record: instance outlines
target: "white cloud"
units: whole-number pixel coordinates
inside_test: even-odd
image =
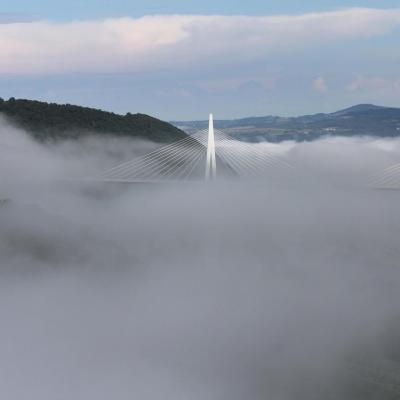
[[[313,80],[313,86],[314,90],[320,93],[325,93],[328,91],[328,87],[324,78],[322,77],[317,77],[317,78]]]
[[[361,8],[319,13],[311,13],[298,16],[274,16],[256,17],[234,16],[156,16],[137,19],[126,18],[60,23],[41,21],[18,23],[0,24],[0,74],[14,73],[18,74],[72,72],[106,72],[135,71],[200,64],[226,63],[259,59],[275,52],[290,52],[310,46],[330,43],[336,41],[367,37],[384,34],[400,24],[400,9],[382,10]]]
[[[364,77],[360,76],[355,79],[346,87],[349,92],[366,92],[373,91],[371,92],[382,91],[389,91],[400,92],[400,78],[388,78],[376,76],[368,77]]]

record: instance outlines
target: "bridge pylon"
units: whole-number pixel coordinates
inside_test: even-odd
[[[207,151],[206,163],[205,178],[206,181],[212,180],[216,178],[216,163],[215,144],[214,129],[213,118],[213,114],[209,114],[209,128],[208,132]]]

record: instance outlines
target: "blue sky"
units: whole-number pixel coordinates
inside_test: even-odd
[[[67,102],[121,112],[144,112],[167,120],[203,118],[211,111],[220,118],[275,114],[286,115],[333,111],[353,104],[367,102],[400,107],[400,7],[398,1],[386,0],[341,1],[329,0],[308,1],[290,0],[241,0],[219,1],[177,0],[115,1],[97,0],[58,2],[43,0],[31,1],[1,0],[0,20],[0,97],[22,97],[62,103]]]
[[[345,7],[362,7],[387,8],[400,6],[398,0],[311,0],[191,0],[71,0],[65,2],[50,0],[1,0],[1,6],[2,12],[27,14],[40,18],[46,18],[59,20],[97,18],[125,16],[138,17],[151,14],[196,14],[253,15],[285,13],[296,13],[329,10]]]

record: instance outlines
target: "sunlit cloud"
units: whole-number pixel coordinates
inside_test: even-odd
[[[313,80],[313,86],[314,90],[320,93],[325,93],[328,91],[328,87],[326,82],[324,78],[322,77],[317,77],[317,78]]]
[[[256,17],[238,16],[149,16],[137,19],[126,18],[58,23],[46,21],[0,24],[0,74],[36,74],[78,72],[108,72],[143,71],[205,65],[252,62],[273,54],[281,54],[326,44],[386,34],[400,24],[400,9],[384,10],[361,8],[354,8],[339,11],[303,14],[296,16],[285,15]]]

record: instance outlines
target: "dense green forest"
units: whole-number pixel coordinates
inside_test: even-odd
[[[7,117],[11,122],[28,131],[38,140],[64,139],[75,138],[90,134],[124,136],[147,139],[152,141],[169,143],[187,137],[184,132],[170,124],[144,114],[131,114],[121,115],[96,109],[67,104],[63,105],[22,99],[14,99],[4,100],[0,98],[0,113]]]

